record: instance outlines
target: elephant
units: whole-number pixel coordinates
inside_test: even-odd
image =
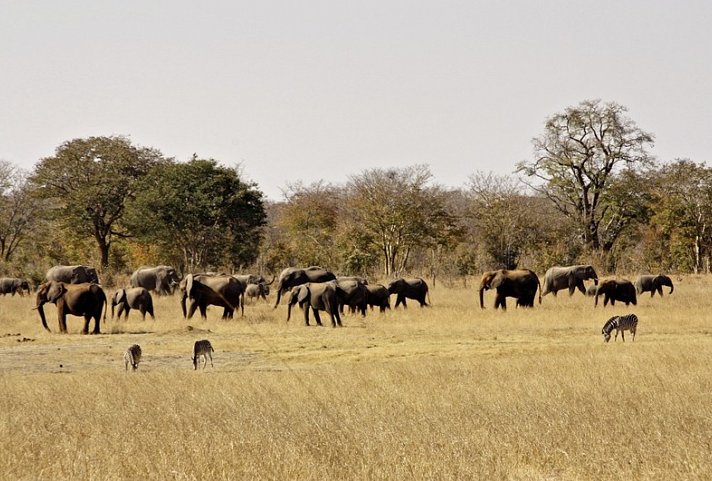
[[[270,291],[269,284],[261,282],[256,284],[254,283],[247,284],[245,291],[245,296],[251,299],[257,299],[262,298],[266,301]]]
[[[574,265],[576,266],[561,267],[555,266],[547,270],[544,277],[542,296],[552,293],[556,296],[557,291],[568,288],[571,297],[574,293],[577,288],[581,293],[586,294],[586,290],[584,284],[584,280],[593,279],[595,285],[598,285],[598,277],[592,265]]]
[[[623,302],[627,305],[632,304],[637,306],[636,289],[632,282],[626,279],[606,279],[599,283],[595,297],[595,308],[598,304],[598,299],[602,294],[604,297],[604,308],[610,300],[612,306],[615,305],[615,301],[619,301]]]
[[[390,309],[390,294],[387,288],[383,284],[366,285],[368,291],[367,304],[373,309],[374,306],[378,306],[381,313],[385,312],[386,309]]]
[[[4,277],[0,279],[0,294],[4,295],[6,294],[10,294],[14,296],[16,292],[17,293],[22,296],[25,292],[29,295],[31,290],[29,282],[25,279],[8,277]]]
[[[56,281],[70,284],[91,283],[100,284],[97,272],[95,268],[83,265],[73,265],[69,266],[59,265],[51,268],[46,272],[46,281]]]
[[[276,291],[277,296],[274,308],[278,307],[282,295],[294,287],[308,282],[321,283],[335,280],[336,276],[331,272],[317,266],[312,266],[307,268],[286,268],[280,274]]]
[[[336,277],[337,295],[339,303],[339,312],[343,314],[344,305],[360,312],[364,316],[366,315],[368,294],[368,289],[364,279],[357,277]]]
[[[479,291],[480,308],[484,309],[483,294],[485,290],[493,289],[497,290],[495,301],[495,309],[500,307],[506,311],[506,297],[512,297],[517,299],[516,307],[533,307],[537,291],[539,290],[538,302],[541,303],[541,285],[537,275],[532,271],[528,269],[508,270],[501,269],[499,270],[485,272],[481,279]]]
[[[396,309],[401,303],[405,309],[407,307],[406,298],[410,298],[419,301],[421,309],[422,307],[430,306],[426,301],[426,296],[429,298],[427,283],[421,278],[412,278],[408,279],[398,278],[389,283],[387,287],[389,294],[396,294],[397,296],[395,306]]]
[[[146,288],[140,287],[134,287],[136,288],[121,289],[115,292],[112,298],[111,307],[111,311],[112,319],[114,319],[114,307],[119,305],[117,318],[121,318],[122,313],[124,313],[127,320],[129,312],[132,308],[141,311],[142,319],[145,320],[146,313],[150,314],[151,318],[155,320],[152,297],[150,293]]]
[[[251,284],[257,284],[255,285],[263,284],[266,286],[271,286],[276,278],[273,276],[272,280],[268,283],[265,278],[261,275],[255,274],[241,274],[237,275],[233,274],[233,277],[237,279],[241,284],[244,290],[246,291],[248,285]],[[266,290],[269,291],[269,289]]]
[[[673,294],[674,286],[670,277],[661,274],[656,276],[652,275],[642,275],[637,278],[635,282],[636,291],[638,295],[649,291],[651,294],[651,298],[655,295],[655,291],[659,293],[660,297],[663,297],[663,292],[662,287],[667,286],[671,288],[669,294]]]
[[[322,326],[319,311],[325,311],[330,315],[332,327],[342,326],[341,319],[339,313],[339,301],[337,291],[338,288],[335,281],[320,283],[314,283],[310,282],[293,287],[289,296],[287,322],[291,317],[291,312],[292,306],[298,303],[304,311],[305,326],[309,326],[309,308],[313,310],[314,315],[317,325]]]
[[[241,307],[244,316],[244,294],[240,282],[231,275],[222,275],[210,276],[188,274],[180,283],[181,295],[181,305],[184,318],[191,319],[196,310],[200,308],[201,318],[207,319],[207,305],[216,305],[224,308],[222,319],[232,318],[235,310]],[[186,309],[186,299],[190,299],[190,307]]]
[[[38,311],[44,328],[49,331],[43,307],[47,303],[54,303],[57,307],[60,333],[67,333],[66,316],[70,314],[76,316],[83,316],[85,321],[81,334],[88,334],[90,318],[94,318],[94,329],[91,334],[100,334],[100,318],[105,305],[108,308],[106,295],[100,286],[94,283],[87,283],[73,284],[55,281],[50,281],[41,285],[38,289],[36,297],[36,307]],[[106,318],[106,311],[104,311],[104,321]]]
[[[144,266],[139,268],[133,272],[130,278],[130,286],[133,288],[144,288],[149,291],[155,291],[157,295],[161,296],[166,295],[172,295],[182,279],[173,266],[160,265],[153,267]]]

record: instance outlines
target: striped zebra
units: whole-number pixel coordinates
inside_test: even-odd
[[[602,329],[602,333],[604,337],[604,341],[608,342],[611,336],[611,332],[615,329],[616,331],[614,341],[616,341],[619,331],[624,342],[625,342],[624,333],[625,329],[631,331],[632,337],[634,342],[638,321],[638,317],[634,314],[627,314],[629,315],[615,316],[609,319],[604,325]]]
[[[132,371],[136,371],[142,356],[142,352],[141,347],[137,344],[133,344],[124,353],[125,369],[127,372],[130,364],[132,368]]]
[[[211,363],[211,367],[213,367],[212,353],[214,350],[209,340],[200,340],[195,342],[193,350],[193,355],[192,359],[195,371],[196,370],[199,362],[198,359],[202,356],[204,361],[203,368],[204,370],[206,366],[209,357]]]

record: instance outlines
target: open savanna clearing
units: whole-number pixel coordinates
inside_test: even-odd
[[[79,336],[82,320],[69,317],[69,335],[59,335],[53,305],[45,308],[52,333],[44,332],[31,298],[0,296],[0,478],[14,480],[229,479],[329,480],[374,479],[505,479],[510,480],[709,479],[712,465],[712,278],[689,276],[676,280],[675,294],[663,298],[642,296],[637,306],[593,307],[593,298],[548,295],[533,309],[493,310],[493,292],[486,293],[487,310],[478,309],[475,289],[439,285],[431,291],[432,307],[344,316],[344,328],[304,327],[298,310],[287,324],[286,307],[248,302],[244,318],[221,322],[218,309],[210,309],[208,321],[182,319],[178,297],[155,298],[157,321],[142,321],[134,310],[128,322],[106,320],[100,336]],[[636,340],[604,344],[599,330],[610,316],[634,311],[640,319]],[[195,372],[190,359],[193,342],[204,337],[213,342],[215,367]],[[145,355],[137,373],[124,372],[123,351],[132,343],[140,344]]]

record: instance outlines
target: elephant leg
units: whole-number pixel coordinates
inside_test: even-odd
[[[202,320],[207,320],[207,304],[203,303],[200,303],[199,306],[201,317]]]
[[[313,310],[315,320],[317,325],[319,326],[323,326],[322,321],[321,323],[320,315],[318,309],[312,308]],[[308,311],[308,306],[307,309]]]
[[[585,295],[586,293],[585,285],[581,279],[578,279],[576,285],[576,286],[581,293]]]
[[[663,293],[662,286],[659,286],[657,289],[657,291],[661,298],[663,297]]]
[[[62,311],[61,310],[58,314],[58,321],[61,334],[62,333],[67,333],[66,315],[67,314]]]
[[[198,307],[198,303],[193,300],[191,300],[187,315],[187,319],[191,319]]]
[[[142,321],[145,321],[146,313],[146,307],[142,305],[139,308],[139,312],[141,313],[142,317]]]
[[[92,315],[88,313],[84,315],[84,325],[81,334],[87,335],[89,331],[89,325]]]
[[[305,326],[309,326],[309,315],[310,307],[305,305],[303,309],[304,313]]]
[[[402,298],[402,304],[405,310],[406,308],[407,310],[407,305],[406,298],[404,295]]]
[[[101,310],[98,311],[100,312],[95,313],[93,317],[94,317],[94,329],[91,334],[100,334],[100,328]]]
[[[331,317],[332,323],[332,327],[341,326],[342,326],[341,318],[339,313],[337,309],[332,315]]]
[[[124,320],[127,321],[129,315],[130,307],[127,305],[125,305],[124,314]]]

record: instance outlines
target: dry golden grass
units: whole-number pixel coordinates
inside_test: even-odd
[[[431,292],[434,308],[344,317],[344,329],[304,327],[298,317],[287,324],[284,305],[275,310],[263,303],[247,306],[244,318],[220,322],[218,309],[211,309],[208,321],[181,319],[177,297],[156,299],[157,321],[142,322],[133,310],[129,322],[106,322],[101,336],[79,336],[80,318],[69,318],[70,335],[43,332],[30,298],[0,297],[0,478],[18,480],[50,479],[115,480],[121,479],[176,480],[278,479],[285,480],[505,479],[509,480],[710,479],[712,468],[712,278],[687,277],[677,283],[675,294],[661,298],[642,297],[637,307],[593,308],[593,300],[580,295],[548,297],[532,310],[494,311],[492,292],[487,295],[488,310],[479,310],[474,290],[437,288]],[[637,341],[603,344],[600,329],[610,315],[634,312],[640,317]],[[194,340],[208,337],[215,347],[215,368],[194,372],[189,356]],[[145,356],[137,373],[124,373],[123,352],[132,343],[140,343]],[[56,330],[54,308],[47,306],[50,327]]]

